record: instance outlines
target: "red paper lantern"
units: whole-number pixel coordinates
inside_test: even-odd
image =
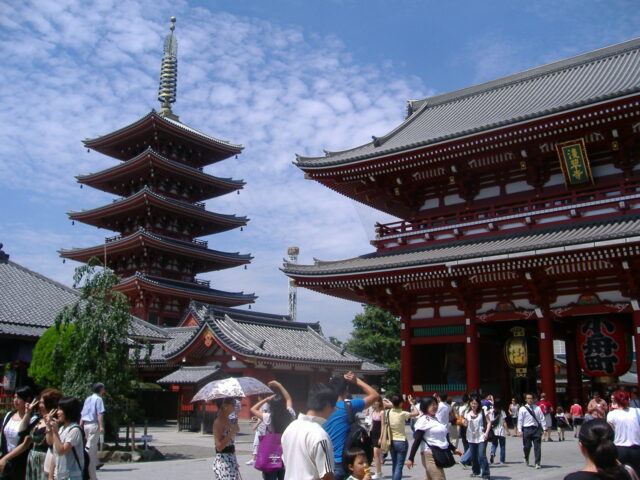
[[[581,367],[587,375],[595,377],[616,377],[622,375],[628,371],[631,365],[632,358],[631,339],[629,321],[611,316],[588,317],[578,323],[577,329],[578,357]]]

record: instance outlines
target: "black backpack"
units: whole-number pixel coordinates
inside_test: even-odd
[[[80,430],[81,434],[83,448],[82,449],[84,462],[82,470],[82,480],[90,480],[89,467],[90,461],[90,457],[86,447],[86,442],[85,433],[83,428],[77,425],[76,425],[71,428],[77,428]],[[72,449],[73,454],[78,465],[80,465],[79,456],[76,448],[72,446],[71,451]]]
[[[349,428],[347,436],[345,440],[343,452],[343,458],[344,460],[349,449],[354,448],[360,448],[365,452],[368,463],[371,464],[372,460],[372,443],[368,432],[356,419],[351,404],[351,400],[345,400],[344,405],[349,425]]]

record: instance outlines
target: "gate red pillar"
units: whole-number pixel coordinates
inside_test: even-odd
[[[403,315],[401,318],[401,330],[400,334],[401,340],[400,354],[401,366],[401,394],[412,394],[413,375],[412,374],[412,354],[411,339],[410,316]]]
[[[582,403],[582,394],[581,381],[582,379],[581,370],[577,362],[578,354],[575,333],[575,328],[572,328],[566,338],[565,343],[566,368],[567,370],[567,387],[568,401],[572,402],[575,397]]]
[[[640,392],[640,306],[637,300],[632,300],[631,303],[633,311],[632,314],[633,336],[634,340],[636,356],[636,366],[638,374],[638,388]]]
[[[554,363],[553,340],[553,328],[549,310],[542,311],[537,308],[538,319],[537,324],[538,328],[539,340],[540,371],[541,387],[541,392],[546,393],[547,399],[552,405],[556,405],[555,378]]]
[[[475,315],[465,318],[465,336],[466,378],[467,390],[468,392],[472,391],[479,392],[480,388],[479,361],[479,342],[477,326]]]

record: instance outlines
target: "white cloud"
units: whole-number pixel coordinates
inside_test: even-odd
[[[254,309],[285,312],[287,301],[287,280],[279,270],[288,245],[297,244],[302,250],[301,261],[310,262],[312,256],[328,259],[343,258],[369,252],[373,218],[384,218],[321,186],[303,179],[302,173],[291,165],[295,153],[318,156],[323,149],[340,150],[370,141],[371,135],[382,135],[400,123],[406,98],[421,98],[428,90],[415,78],[399,78],[390,64],[378,67],[357,65],[336,36],[322,37],[298,27],[283,27],[260,20],[190,7],[186,2],[140,0],[126,3],[101,1],[89,2],[14,2],[1,5],[6,15],[1,19],[0,46],[4,61],[5,84],[0,113],[0,184],[3,202],[14,192],[27,193],[34,201],[20,206],[24,223],[10,233],[11,221],[0,219],[5,249],[15,260],[66,283],[71,282],[69,261],[63,266],[55,253],[56,248],[93,245],[112,233],[81,225],[70,227],[64,211],[97,206],[110,201],[110,196],[78,187],[73,176],[102,169],[117,163],[94,152],[87,154],[79,140],[100,135],[129,124],[159,105],[155,100],[163,40],[171,14],[178,17],[179,64],[178,99],[174,109],[183,122],[206,133],[247,146],[242,155],[206,169],[211,174],[244,179],[248,184],[241,193],[208,201],[209,210],[249,216],[252,220],[244,232],[234,231],[208,238],[211,248],[255,254],[255,260],[247,270],[237,269],[208,274],[219,289],[253,291],[261,297]],[[321,321],[326,334],[345,338],[358,305],[301,290],[299,310],[301,321]],[[29,223],[30,210],[46,203],[51,211],[51,226]]]

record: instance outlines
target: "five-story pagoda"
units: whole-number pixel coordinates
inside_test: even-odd
[[[95,256],[122,278],[116,289],[130,297],[132,314],[157,325],[176,325],[192,300],[230,307],[253,303],[256,297],[252,294],[226,292],[210,288],[209,282],[197,279],[196,274],[229,268],[250,263],[252,256],[209,249],[208,243],[196,237],[219,233],[246,225],[248,218],[206,211],[203,201],[242,189],[245,182],[226,178],[219,178],[202,172],[204,167],[241,153],[243,146],[211,137],[181,123],[170,107],[176,98],[177,68],[177,41],[173,33],[175,18],[171,18],[171,31],[165,40],[158,98],[162,105],[159,112],[152,111],[132,124],[102,136],[82,141],[86,147],[121,161],[118,165],[99,172],[77,177],[78,182],[121,197],[109,204],[88,210],[68,212],[70,219],[113,231],[119,234],[106,239],[103,245],[59,251],[62,257],[84,262]]]

